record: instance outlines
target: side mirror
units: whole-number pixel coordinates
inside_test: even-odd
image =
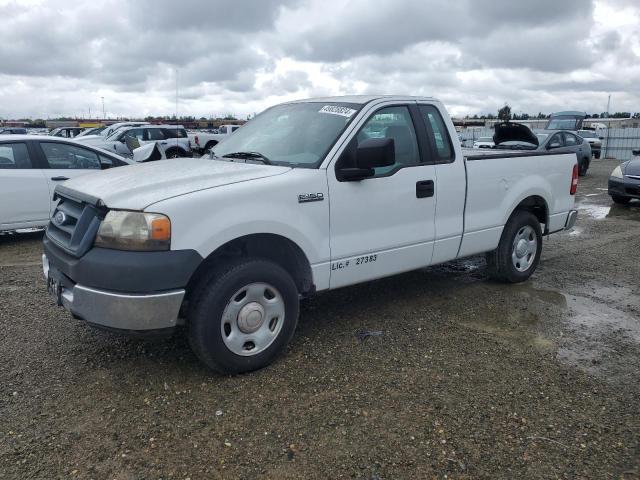
[[[339,181],[357,181],[371,177],[375,174],[374,168],[383,167],[395,165],[395,147],[393,138],[368,138],[358,145],[355,151],[355,167],[347,167],[337,170],[337,176]]]
[[[102,157],[100,160],[101,169],[108,169],[113,167],[113,165],[114,165],[112,160],[108,158]]]

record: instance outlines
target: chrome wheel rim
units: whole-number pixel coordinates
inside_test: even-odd
[[[221,332],[224,343],[229,350],[235,354],[242,356],[251,356],[259,354],[268,348],[278,336],[283,326],[285,315],[285,305],[283,297],[277,289],[268,283],[251,283],[241,288],[230,298],[223,312],[221,324]]]
[[[531,266],[535,259],[538,247],[538,243],[536,233],[532,227],[527,225],[519,229],[514,238],[512,252],[512,261],[515,269],[520,272],[526,272]]]

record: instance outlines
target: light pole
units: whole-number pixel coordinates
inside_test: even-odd
[[[106,119],[105,109],[104,102],[104,97],[102,96],[101,98],[102,102],[103,118],[104,119]]]

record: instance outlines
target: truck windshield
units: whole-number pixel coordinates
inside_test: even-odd
[[[221,158],[239,152],[248,152],[268,158],[272,164],[306,168],[317,168],[346,127],[356,115],[362,105],[346,103],[330,103],[304,102],[279,105],[265,111],[247,123],[213,149],[211,156]],[[247,156],[237,157],[248,160]]]

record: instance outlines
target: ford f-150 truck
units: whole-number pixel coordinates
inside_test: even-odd
[[[575,154],[470,150],[463,154],[453,125],[441,102],[431,98],[388,96],[351,96],[296,101],[271,107],[214,148],[209,159],[164,160],[108,170],[59,185],[56,190],[58,201],[44,239],[43,268],[51,295],[72,314],[97,327],[129,332],[158,332],[184,325],[194,353],[210,368],[229,373],[251,371],[270,364],[292,338],[298,319],[300,299],[321,291],[334,289],[485,252],[490,273],[504,282],[523,282],[535,271],[540,258],[543,236],[572,227],[575,221],[574,198],[578,177]]]

